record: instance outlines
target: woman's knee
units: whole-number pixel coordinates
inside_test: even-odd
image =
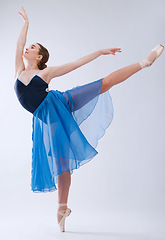
[[[112,85],[110,81],[107,77],[104,77],[102,80],[102,85],[100,94],[109,90],[112,86]]]

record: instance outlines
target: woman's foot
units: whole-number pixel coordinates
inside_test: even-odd
[[[140,62],[139,62],[141,66],[141,68],[143,68],[151,66],[156,59],[161,55],[164,49],[164,46],[160,44],[156,46],[150,53],[147,58]]]
[[[67,208],[67,204],[66,204],[62,206],[59,206],[58,208],[57,215],[57,219],[58,225],[61,220],[62,218],[62,215],[58,213],[60,212],[64,212]]]
[[[61,232],[64,232],[65,230],[65,218],[70,215],[71,211],[72,210],[67,207],[67,203],[59,203],[59,205],[57,215],[57,219],[60,229]]]

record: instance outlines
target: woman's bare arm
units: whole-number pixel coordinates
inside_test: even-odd
[[[29,21],[28,20],[27,15],[23,7],[22,8],[23,14],[19,12],[20,16],[21,14],[25,22],[18,39],[17,42],[16,48],[15,63],[15,78],[18,73],[19,72],[24,70],[25,69],[25,65],[24,64],[22,54],[23,56],[24,47],[26,43],[27,34],[29,25]]]
[[[49,80],[56,77],[63,75],[70,72],[87,63],[95,59],[101,55],[101,50],[99,50],[95,52],[79,59],[73,62],[70,62],[63,65],[50,67],[47,67],[48,74],[48,78]]]
[[[120,49],[121,48],[109,48],[111,49],[106,49],[98,50],[92,53],[77,60],[73,62],[67,63],[63,65],[50,67],[46,67],[48,68],[44,70],[47,71],[48,80],[50,81],[53,78],[63,75],[72,71],[92,61],[98,57],[102,55],[112,54],[115,55],[115,52],[121,52]]]

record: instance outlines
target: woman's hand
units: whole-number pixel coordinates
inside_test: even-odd
[[[110,54],[115,55],[116,52],[121,52],[121,48],[111,48],[107,49],[102,49],[101,51],[102,55],[106,55]]]
[[[18,12],[23,18],[25,22],[25,23],[29,23],[29,22],[26,12],[23,7],[22,5],[22,8],[23,14],[20,12]]]

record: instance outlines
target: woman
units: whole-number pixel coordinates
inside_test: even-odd
[[[113,119],[113,106],[111,97],[108,90],[113,86],[127,79],[134,74],[142,69],[151,66],[165,48],[160,44],[153,49],[147,58],[140,62],[127,66],[112,73],[105,77],[85,85],[73,88],[64,92],[53,90],[49,91],[48,85],[52,79],[70,72],[102,55],[112,54],[113,56],[117,52],[121,52],[121,48],[112,48],[99,50],[93,53],[81,58],[76,61],[59,66],[47,67],[46,63],[49,58],[49,51],[39,43],[33,43],[23,54],[29,23],[27,15],[23,7],[22,8],[23,14],[19,12],[24,20],[24,25],[17,42],[15,62],[15,82],[14,86],[18,99],[24,108],[33,114],[33,127],[32,138],[33,142],[32,157],[32,180],[31,178],[32,191],[37,192],[44,192],[57,190],[55,183],[58,183],[58,201],[59,205],[57,215],[57,220],[61,231],[65,231],[65,218],[70,215],[71,211],[67,206],[68,197],[71,180],[71,175],[73,171],[89,161],[98,153],[95,149],[99,140],[104,134]],[[22,54],[28,63],[26,70],[24,64]],[[85,125],[84,129],[81,127]]]

